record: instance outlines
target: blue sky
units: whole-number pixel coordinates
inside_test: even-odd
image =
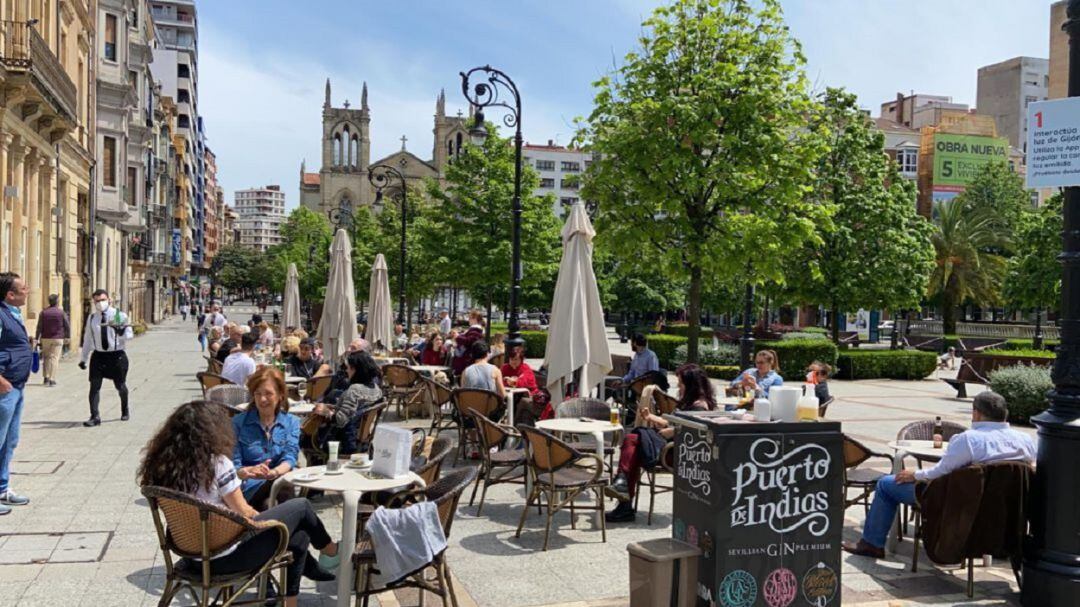
[[[373,159],[400,149],[402,134],[408,138],[408,148],[422,158],[431,158],[433,104],[440,88],[446,88],[448,112],[465,109],[458,72],[487,62],[507,72],[517,83],[523,95],[523,128],[527,141],[567,143],[573,134],[572,120],[591,111],[594,81],[637,45],[641,22],[659,2],[643,0],[442,1],[422,0],[373,3],[342,0],[216,0],[200,2],[200,107],[229,204],[234,190],[270,184],[282,185],[290,209],[298,204],[299,165],[305,157],[309,171],[317,173],[320,163],[321,110],[325,78],[332,78],[334,104],[359,103],[362,81],[368,82]],[[900,91],[950,95],[957,101],[974,105],[977,67],[1021,55],[1048,57],[1049,0],[784,0],[787,22],[808,58],[807,72],[816,90],[843,85],[857,94],[862,105],[877,114],[879,105]]]

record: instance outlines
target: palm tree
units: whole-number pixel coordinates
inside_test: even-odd
[[[1006,259],[997,253],[1009,245],[1009,236],[1002,228],[999,218],[983,210],[967,208],[952,201],[941,201],[934,204],[935,230],[931,238],[936,254],[936,266],[930,280],[929,295],[941,297],[944,330],[945,334],[955,334],[957,318],[957,307],[967,299],[979,304],[996,304],[1000,298],[1000,291],[1006,268]]]

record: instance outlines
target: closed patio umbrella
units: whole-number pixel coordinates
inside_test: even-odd
[[[552,305],[545,359],[548,367],[547,384],[555,402],[561,401],[565,384],[574,379],[574,374],[580,372],[578,387],[580,395],[586,395],[603,380],[612,367],[600,297],[592,265],[594,229],[581,203],[572,206],[562,233],[563,253]]]
[[[287,271],[287,275],[283,297],[283,308],[281,320],[281,325],[279,329],[282,336],[284,335],[285,327],[300,327],[300,307],[298,277],[298,272],[295,263],[289,263]]]
[[[339,228],[331,244],[329,278],[325,295],[324,307],[317,334],[317,338],[322,342],[325,356],[329,361],[337,361],[344,353],[349,343],[357,337],[356,319],[355,291],[352,277],[351,244],[345,230]]]
[[[393,320],[388,278],[388,269],[384,257],[381,253],[376,256],[372,269],[369,287],[369,295],[367,325],[365,329],[365,338],[373,348],[380,342],[386,349],[392,349],[393,327]]]

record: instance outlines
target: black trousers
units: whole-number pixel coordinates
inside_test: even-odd
[[[125,352],[121,350],[104,352],[96,351],[91,356],[89,368],[90,390],[89,395],[90,415],[92,419],[99,419],[100,390],[104,379],[111,379],[120,397],[122,414],[129,415],[128,390],[126,383],[126,377],[128,370],[128,359]]]
[[[256,516],[254,520],[275,520],[284,523],[289,529],[288,549],[293,559],[287,569],[285,597],[297,596],[310,545],[321,550],[333,541],[307,499],[297,498],[280,504]],[[278,544],[278,534],[263,532],[240,544],[232,553],[211,561],[211,573],[216,574],[225,574],[245,572],[271,559]],[[197,567],[199,563],[191,563]]]

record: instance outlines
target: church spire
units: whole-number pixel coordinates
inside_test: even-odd
[[[445,117],[445,89],[441,89],[439,94],[437,98],[436,109],[436,117]]]
[[[331,106],[331,88],[330,79],[327,77],[325,87],[325,95],[324,108],[329,109]]]
[[[368,93],[366,81],[363,82],[361,101],[361,110],[366,111],[368,110]]]

